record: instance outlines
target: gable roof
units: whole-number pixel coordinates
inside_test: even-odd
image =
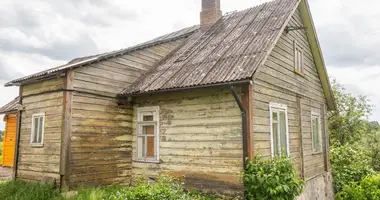
[[[150,71],[124,91],[123,94],[141,93],[178,88],[183,88],[202,85],[206,85],[251,79],[258,66],[262,63],[266,56],[276,42],[299,4],[299,0],[275,0],[243,11],[230,13],[225,15],[216,23],[206,31],[199,31],[191,36],[183,46],[172,56],[160,65]]]
[[[195,31],[199,29],[198,25],[194,26],[182,29],[178,31],[167,34],[146,42],[130,47],[114,51],[101,54],[93,55],[84,57],[76,58],[68,62],[67,64],[53,68],[43,71],[30,75],[17,79],[11,81],[5,84],[5,86],[12,86],[19,85],[23,82],[27,81],[31,79],[42,79],[47,76],[51,76],[53,74],[58,74],[65,71],[69,69],[84,66],[96,62],[110,58],[118,55],[122,55],[134,51],[165,43],[188,37],[190,35]]]
[[[19,100],[19,97],[16,98],[4,106],[0,108],[0,114],[2,114],[14,112],[18,110],[18,106],[17,106],[19,102],[20,98]]]
[[[193,34],[179,50],[164,62],[151,70],[129,87],[124,90],[121,95],[126,96],[141,93],[149,93],[172,90],[176,89],[198,87],[224,83],[241,82],[247,80],[251,80],[258,67],[264,63],[273,49],[288,23],[298,7],[299,7],[302,19],[305,24],[307,36],[309,41],[328,107],[329,110],[334,110],[336,105],[327,72],[311,15],[309,6],[306,0],[274,0],[249,9],[238,12],[229,13],[225,15],[207,31],[199,31]]]

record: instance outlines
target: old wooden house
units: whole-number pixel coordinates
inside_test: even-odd
[[[66,188],[91,185],[130,184],[135,176],[143,175],[153,178],[161,172],[184,178],[187,184],[199,188],[227,192],[243,191],[240,178],[245,158],[260,154],[269,158],[278,154],[293,157],[300,176],[308,183],[301,199],[329,199],[332,194],[332,184],[326,112],[336,108],[327,73],[308,5],[307,0],[276,0],[241,11],[222,14],[219,0],[203,0],[200,25],[191,27],[166,35],[136,46],[107,53],[74,59],[67,64],[9,82],[5,86],[20,86],[20,103],[23,107],[19,114],[21,118],[17,135],[15,175],[17,179],[36,181],[48,178],[54,179],[59,186]]]

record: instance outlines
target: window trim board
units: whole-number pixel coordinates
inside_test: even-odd
[[[319,154],[323,152],[322,135],[322,129],[321,118],[321,114],[319,112],[311,111],[311,116],[310,127],[311,133],[310,131],[311,137],[312,153],[315,154]],[[313,144],[314,140],[313,133],[313,118],[316,117],[318,118],[318,123],[319,129],[318,127],[319,132],[319,136],[318,134],[319,140],[319,150],[314,149]]]
[[[150,163],[159,163],[160,161],[160,133],[160,117],[159,113],[160,107],[158,106],[152,106],[148,107],[137,107],[136,112],[137,112],[136,121],[136,132],[135,136],[136,140],[135,145],[136,143],[136,152],[135,156],[136,156],[135,162]],[[137,138],[142,135],[140,133],[139,135],[141,125],[146,125],[149,124],[154,124],[155,126],[155,140],[156,144],[155,149],[157,154],[154,159],[148,158],[139,158],[138,155],[138,142]],[[152,122],[144,122],[142,121],[144,114],[139,114],[144,112],[154,112],[154,119],[157,119]]]
[[[273,114],[273,110],[276,109],[281,109],[285,111],[286,132],[287,142],[286,140],[287,146],[287,157],[290,157],[290,142],[289,125],[288,118],[287,105],[283,104],[275,103],[271,102],[269,103],[270,121],[270,134],[271,152],[271,156],[273,159],[275,155],[274,154],[273,133],[273,129],[272,124],[273,126],[273,118],[272,120]]]
[[[44,145],[44,134],[45,124],[45,120],[46,114],[44,113],[37,113],[32,115],[31,132],[30,137],[30,145],[33,147],[43,147]],[[42,117],[42,127],[43,125],[41,136],[41,141],[42,142],[38,143],[33,142],[34,135],[35,129],[34,131],[35,127],[34,123],[35,123],[34,119],[38,117]]]

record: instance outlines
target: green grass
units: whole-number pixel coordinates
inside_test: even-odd
[[[28,183],[21,181],[10,181],[0,182],[0,199],[3,200],[231,200],[235,198],[212,195],[207,195],[196,192],[189,192],[184,189],[183,184],[168,177],[159,177],[155,183],[150,183],[142,181],[134,187],[122,186],[115,186],[99,188],[89,188],[79,189],[78,192],[70,197],[64,197],[57,188],[56,190],[52,185],[47,185],[32,183]]]
[[[4,182],[0,182],[0,199],[5,200],[49,200],[56,199],[60,196],[60,192],[51,185],[47,185],[32,183],[28,183],[21,181],[6,181]]]

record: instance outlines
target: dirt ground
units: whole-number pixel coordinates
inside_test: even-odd
[[[9,179],[12,177],[12,173],[13,169],[11,168],[4,167],[0,167],[0,180],[4,180]]]

